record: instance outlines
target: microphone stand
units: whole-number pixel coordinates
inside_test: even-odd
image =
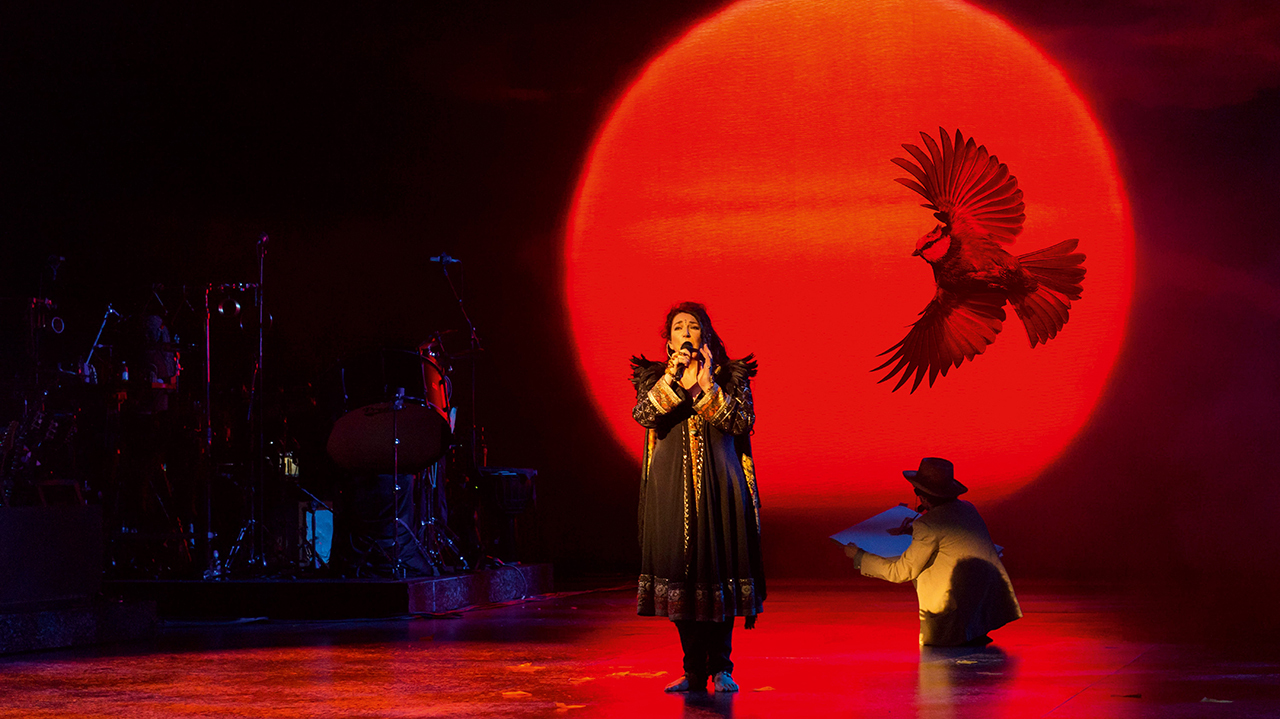
[[[103,317],[90,349],[84,361],[81,369],[82,379],[85,383],[97,384],[96,370],[93,369],[91,362],[96,349],[98,349],[101,338],[110,317],[114,316],[119,317],[119,313],[109,303]]]
[[[447,283],[457,303],[458,309],[468,328],[470,347],[468,358],[471,364],[470,379],[470,408],[471,412],[469,448],[471,468],[477,468],[482,465],[477,459],[477,429],[479,425],[476,408],[476,356],[482,349],[477,329],[466,311],[463,297],[452,279],[448,268],[450,264],[461,264],[462,261],[445,254],[430,258],[432,261],[440,263]]]

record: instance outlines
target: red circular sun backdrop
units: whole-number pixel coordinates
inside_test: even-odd
[[[595,142],[572,207],[565,247],[567,310],[581,368],[598,409],[619,442],[639,458],[643,432],[629,416],[634,402],[626,360],[633,352],[665,357],[658,333],[667,307],[686,299],[705,302],[733,357],[757,353],[755,453],[763,498],[771,507],[873,507],[903,500],[908,492],[900,473],[926,455],[949,457],[979,500],[998,499],[1033,479],[1073,440],[1102,392],[1124,335],[1133,273],[1132,229],[1110,148],[1083,101],[1046,57],[1000,19],[962,3],[945,0],[737,3],[697,26],[651,63],[617,104]],[[1026,229],[1010,250],[1018,255],[1074,237],[1087,257],[1084,293],[1059,337],[1033,350],[1011,308],[1003,332],[985,354],[912,394],[877,382],[877,354],[899,341],[935,292],[931,268],[912,253],[917,239],[936,224],[920,197],[893,180],[906,174],[889,161],[926,131],[937,137],[939,126],[971,136],[1010,166],[1026,196]]]

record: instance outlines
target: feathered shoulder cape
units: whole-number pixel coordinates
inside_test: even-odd
[[[716,370],[716,382],[727,390],[733,387],[740,386],[757,374],[757,363],[753,353],[739,360],[732,360]],[[630,357],[632,369],[631,382],[637,391],[646,384],[651,384],[665,371],[666,363],[648,360],[644,355]]]

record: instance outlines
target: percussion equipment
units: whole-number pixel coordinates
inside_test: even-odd
[[[336,369],[336,405],[342,412],[335,422],[326,445],[327,451],[339,466],[350,471],[383,473],[420,471],[443,456],[450,437],[450,389],[448,379],[433,358],[402,350],[378,350],[357,355],[340,363]]]

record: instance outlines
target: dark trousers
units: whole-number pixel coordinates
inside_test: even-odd
[[[733,617],[724,622],[680,620],[675,621],[679,633],[684,656],[683,668],[686,676],[698,681],[705,682],[706,678],[720,672],[732,672],[733,664],[730,658]]]

